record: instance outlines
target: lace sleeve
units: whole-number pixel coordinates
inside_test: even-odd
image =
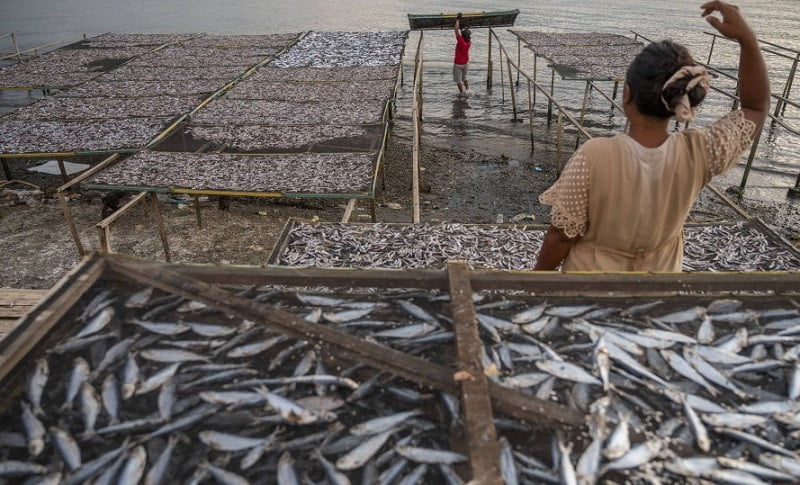
[[[745,118],[742,110],[737,110],[716,121],[708,127],[698,129],[705,142],[705,154],[707,158],[707,168],[709,179],[726,171],[739,160],[742,154],[753,140],[755,129],[755,123]]]
[[[561,229],[567,237],[571,238],[584,235],[588,226],[589,167],[583,151],[579,149],[570,159],[558,180],[539,197],[540,203],[552,206],[551,211],[551,225]]]

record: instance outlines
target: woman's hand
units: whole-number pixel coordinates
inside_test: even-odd
[[[755,34],[745,20],[738,6],[733,5],[721,0],[715,0],[700,5],[703,10],[702,15],[709,23],[725,37],[739,41],[755,39]],[[710,14],[716,11],[720,12],[722,19]]]

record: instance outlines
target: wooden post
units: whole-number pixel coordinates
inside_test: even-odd
[[[788,189],[788,193],[786,194],[790,197],[795,198],[800,198],[800,172],[798,172],[798,176],[796,180],[795,186]]]
[[[515,86],[513,85],[512,66],[512,61],[507,56],[507,64],[509,79],[509,84],[511,96],[512,109],[513,115],[512,122],[522,122],[522,119],[517,117],[517,110],[516,101]]]
[[[710,65],[713,51],[715,46],[716,36],[712,36],[712,42],[709,51],[706,63],[708,65]]]
[[[370,200],[370,208],[371,222],[375,223],[377,221],[376,212],[376,202],[374,198],[373,198],[371,199]]]
[[[341,223],[346,223],[350,222],[350,219],[357,206],[358,199],[350,199],[348,203],[342,218]]]
[[[8,181],[13,180],[8,164],[5,158],[1,159],[2,161],[2,165],[4,173],[5,176]]]
[[[547,115],[548,121],[548,125],[550,124],[552,115],[553,100],[554,92],[555,69],[551,67],[550,96],[548,100],[548,111]]]
[[[11,36],[12,42],[14,46],[14,50],[19,64],[22,62],[21,54],[15,36],[15,35],[12,31]]]
[[[795,76],[797,71],[798,61],[800,61],[800,53],[798,53],[793,63],[792,67],[788,76],[783,96],[787,99],[789,98]],[[781,115],[785,114],[785,111],[787,103],[785,101],[783,104]]]
[[[761,133],[760,129],[754,138],[752,143],[751,148],[740,185],[738,189],[738,196],[741,197],[744,192],[751,167],[760,141]]]
[[[203,228],[201,211],[201,207],[199,197],[196,195],[194,195],[193,198],[195,209],[196,217],[198,228],[198,229],[202,229]]]
[[[60,173],[61,173],[62,179],[65,183],[69,181],[69,177],[66,171],[66,170],[63,159],[59,158],[58,157],[57,161]]]
[[[490,27],[488,38],[488,50],[487,73],[486,84],[487,90],[491,90],[492,86],[493,65],[492,62],[492,41],[493,31]]]
[[[106,225],[101,227],[97,227],[99,235],[99,253],[111,254],[110,237],[110,226]]]
[[[171,257],[169,245],[164,223],[163,218],[161,213],[156,193],[150,193],[149,196],[153,210],[158,226],[166,261],[171,263]]]
[[[557,177],[560,176],[561,170],[561,162],[563,130],[562,118],[563,113],[561,109],[558,110],[557,125],[557,144],[556,167],[556,173]]]
[[[80,256],[85,256],[86,254],[85,250],[79,235],[64,192],[58,190],[56,194],[58,198],[62,213],[67,223]]]
[[[473,483],[501,485],[503,481],[501,477],[499,457],[500,451],[493,420],[493,412],[488,385],[480,357],[483,347],[479,334],[468,271],[465,261],[447,263],[453,322],[458,359],[457,372],[463,408],[465,431]]]
[[[532,89],[531,80],[529,79],[527,80],[528,102],[529,120],[530,130],[531,152],[532,154],[534,151],[534,135],[533,112],[533,106]]]
[[[583,127],[583,123],[588,105],[590,91],[592,86],[591,81],[587,80],[584,95],[582,107],[579,118],[579,126]],[[577,149],[580,143],[580,138],[581,134],[579,129],[576,138],[575,148]]]
[[[501,80],[501,100],[503,104],[505,102],[504,91],[504,76],[502,66],[502,54],[503,52],[502,47],[500,43],[498,38],[498,58],[500,62],[500,64],[499,68]]]
[[[518,68],[517,73],[516,86],[520,86],[520,71],[522,66],[521,65],[521,40],[518,36],[517,39],[517,64]]]
[[[534,54],[534,62],[533,77],[533,81],[536,82],[537,80],[537,70],[538,58],[539,57]],[[533,92],[533,103],[535,107],[536,101],[536,89],[534,89]]]

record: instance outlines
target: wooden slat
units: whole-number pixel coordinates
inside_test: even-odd
[[[322,343],[334,347],[339,356],[383,370],[420,384],[454,394],[458,391],[451,369],[333,329],[326,326],[312,323],[275,307],[238,297],[229,292],[195,279],[189,278],[171,270],[167,265],[133,263],[127,258],[111,256],[104,258],[109,268],[118,274],[172,293],[205,303],[219,309],[277,329],[288,336]],[[579,426],[584,423],[584,415],[564,406],[527,396],[509,389],[490,385],[490,392],[493,404],[511,416],[548,427]],[[259,284],[277,284],[269,275],[260,279]],[[307,286],[311,280],[316,286],[324,283],[308,278],[302,286]]]
[[[4,380],[11,370],[28,355],[31,350],[40,342],[80,298],[98,279],[105,269],[105,261],[98,255],[93,255],[86,258],[75,268],[59,281],[30,313],[25,316],[0,342],[0,381]]]
[[[500,471],[499,455],[500,451],[493,420],[492,406],[481,358],[483,345],[480,339],[466,262],[449,262],[448,271],[450,282],[450,294],[453,322],[458,359],[459,382],[464,415],[465,432],[473,481],[477,483],[489,485],[503,483]]]

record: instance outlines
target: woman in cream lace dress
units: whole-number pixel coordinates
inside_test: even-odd
[[[702,14],[721,34],[738,42],[740,47],[739,70],[740,108],[708,126],[672,133],[668,131],[671,118],[688,122],[708,91],[710,77],[703,67],[695,63],[686,48],[670,41],[650,44],[634,59],[627,72],[622,101],[631,126],[629,132],[609,138],[597,138],[587,141],[574,153],[557,182],[540,196],[540,202],[551,205],[551,223],[536,263],[536,270],[594,271],[681,271],[683,255],[683,225],[699,192],[714,176],[724,172],[739,160],[762,126],[769,108],[769,80],[756,36],[736,7],[719,0],[702,4]]]

